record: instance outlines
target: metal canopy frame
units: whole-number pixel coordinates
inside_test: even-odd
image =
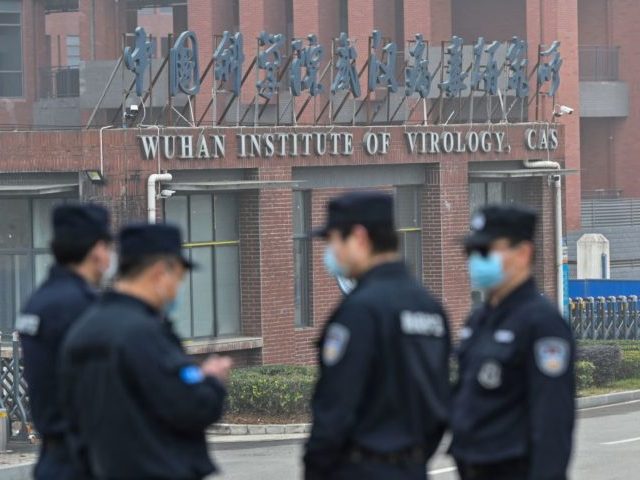
[[[217,182],[213,182],[178,182],[165,184],[167,188],[180,192],[215,191],[227,191],[250,190],[266,189],[289,188],[299,188],[305,181],[221,181]]]
[[[579,171],[574,169],[529,169],[521,168],[523,169],[501,170],[469,170],[469,177],[474,179],[481,178],[518,178],[539,177],[551,175],[558,175],[565,176],[579,173]]]
[[[55,194],[73,192],[78,190],[79,186],[78,184],[55,184],[53,185],[0,185],[0,196],[10,196],[33,195],[51,195]]]

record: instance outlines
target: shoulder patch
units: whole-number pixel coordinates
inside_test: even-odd
[[[557,337],[546,337],[537,340],[534,345],[534,351],[536,364],[539,370],[544,374],[550,377],[558,377],[564,374],[567,370],[570,359],[570,348],[569,344],[565,339]]]
[[[322,347],[322,360],[325,366],[335,366],[342,358],[346,350],[350,337],[350,330],[345,326],[338,323],[334,323],[329,326]]]
[[[401,328],[402,332],[408,335],[422,335],[438,337],[443,337],[445,333],[444,319],[440,314],[421,312],[402,311],[400,315]]]
[[[40,318],[38,315],[30,314],[23,314],[25,313],[19,315],[16,319],[15,328],[20,334],[34,336],[38,334],[40,326]]]
[[[201,370],[197,366],[193,365],[189,365],[182,368],[179,372],[180,379],[187,385],[192,385],[200,383],[204,380],[204,376]]]

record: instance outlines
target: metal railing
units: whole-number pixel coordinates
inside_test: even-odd
[[[78,67],[54,67],[50,68],[40,68],[40,98],[62,98],[79,97],[80,91],[80,74]]]
[[[0,409],[6,409],[11,428],[10,437],[26,440],[32,432],[30,410],[27,385],[23,375],[24,366],[22,362],[18,334],[14,333],[10,337],[10,342],[0,342],[1,347],[0,366]],[[5,336],[0,333],[0,339],[4,340]]]
[[[640,307],[638,296],[633,295],[629,296],[591,297],[570,299],[570,320],[576,339],[604,340],[625,339],[640,340]]]
[[[586,46],[579,46],[580,81],[615,81],[619,80],[619,53],[620,47],[600,46]]]

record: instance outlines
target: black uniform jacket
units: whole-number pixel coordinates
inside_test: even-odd
[[[566,471],[571,451],[574,420],[574,343],[570,328],[555,306],[540,294],[533,280],[528,280],[495,308],[485,305],[472,314],[461,334],[461,342],[458,348],[460,374],[458,384],[454,392],[454,405],[451,422],[453,437],[451,452],[455,458],[468,464],[490,464],[512,459],[527,459],[530,465],[529,480],[558,480],[566,478]]]
[[[94,476],[99,479],[199,479],[214,471],[214,467],[208,455],[204,432],[206,427],[221,417],[225,388],[215,379],[202,376],[182,348],[178,339],[160,313],[136,298],[111,291],[74,326],[64,343],[60,371],[63,403],[74,420],[71,426],[87,439],[88,457]]]
[[[305,461],[307,473],[328,478],[354,448],[375,453],[391,453],[419,447],[429,456],[436,450],[447,424],[450,397],[448,371],[450,345],[448,325],[442,308],[413,278],[402,263],[388,263],[374,268],[360,279],[356,288],[335,311],[326,326],[320,342],[321,373],[312,402],[313,426],[311,435],[306,447]]]
[[[78,275],[63,266],[55,265],[51,270],[48,278],[34,293],[24,307],[16,322],[16,328],[20,333],[24,365],[24,374],[28,384],[29,397],[34,426],[41,435],[47,437],[65,435],[67,428],[61,409],[57,401],[59,397],[56,369],[60,347],[65,336],[70,328],[97,298],[96,292]]]

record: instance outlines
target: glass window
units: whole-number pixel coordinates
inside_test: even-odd
[[[422,231],[421,206],[422,188],[418,186],[410,186],[406,187],[398,187],[396,191],[395,209],[396,225],[398,231],[400,243],[400,251],[406,263],[410,270],[418,280],[422,281]]]
[[[29,201],[26,199],[0,199],[0,212],[3,212],[0,216],[0,249],[9,248],[29,248],[31,245],[31,237],[29,217]]]
[[[67,66],[75,67],[79,66],[80,62],[80,37],[76,35],[67,35],[66,38],[67,62]]]
[[[12,331],[16,315],[23,306],[28,297],[39,284],[45,279],[54,260],[48,250],[51,237],[51,214],[54,206],[66,200],[62,198],[1,198],[0,203],[0,271],[0,332],[6,334]]]
[[[182,232],[187,254],[193,262],[198,263],[198,269],[191,272],[184,284],[175,321],[177,332],[185,338],[236,335],[240,333],[240,262],[237,195],[226,194],[212,194],[178,195],[165,200],[165,220],[178,226]]]
[[[310,205],[310,193],[307,191],[294,191],[293,200],[294,263],[295,321],[295,325],[301,327],[312,325],[311,312],[311,264]]]
[[[22,84],[23,80],[22,55],[21,3],[19,0],[6,0],[0,3],[0,97],[22,97],[23,93]]]

